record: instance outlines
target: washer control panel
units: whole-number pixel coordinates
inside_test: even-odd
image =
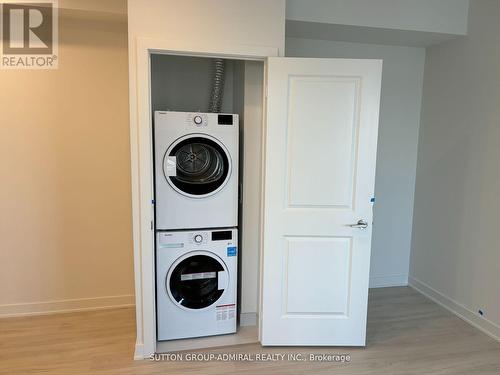
[[[161,231],[157,232],[156,251],[174,251],[174,250],[187,252],[196,250],[201,251],[219,251],[226,256],[237,256],[238,252],[238,236],[236,228],[226,229],[221,228],[216,230],[207,229],[175,231]]]
[[[198,245],[205,244],[208,242],[209,238],[209,234],[206,232],[194,232],[189,234],[189,242],[192,244]]]

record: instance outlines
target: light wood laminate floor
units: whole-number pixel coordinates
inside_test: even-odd
[[[66,374],[70,375],[85,374],[220,374],[333,374],[419,374],[460,375],[500,374],[500,343],[487,336],[411,289],[403,287],[371,290],[369,299],[368,342],[366,348],[262,348],[258,343],[197,351],[201,353],[328,353],[350,353],[351,359],[350,363],[280,361],[276,362],[173,362],[133,361],[135,334],[134,310],[129,308],[40,316],[0,319],[0,374]]]

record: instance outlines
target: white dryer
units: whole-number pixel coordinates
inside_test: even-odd
[[[167,340],[225,334],[236,332],[237,265],[237,229],[228,230],[194,231],[157,232],[156,269],[157,329],[158,340]]]
[[[238,153],[239,131],[238,114],[198,113],[163,111],[156,111],[154,124],[155,168],[155,196],[156,230],[226,227],[237,227],[238,207]]]

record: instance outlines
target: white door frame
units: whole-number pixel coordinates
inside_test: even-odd
[[[177,40],[158,40],[146,38],[137,38],[135,56],[131,54],[129,59],[130,123],[131,170],[133,240],[137,338],[134,358],[139,359],[147,358],[156,351],[156,318],[155,295],[154,244],[154,233],[153,229],[154,213],[152,202],[154,195],[152,159],[152,135],[150,67],[150,54],[164,54],[209,57],[221,57],[230,59],[255,60],[265,61],[268,56],[279,56],[278,48],[264,46],[192,44]]]

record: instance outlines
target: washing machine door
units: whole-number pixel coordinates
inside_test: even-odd
[[[163,162],[163,170],[165,178],[172,188],[181,194],[191,197],[198,198],[206,197],[215,194],[225,186],[228,181],[231,174],[231,161],[229,153],[223,144],[215,138],[205,134],[190,134],[176,140],[166,151]]]
[[[165,282],[165,286],[168,293],[173,302],[184,308],[197,310],[209,307],[220,299],[227,287],[228,283],[228,275],[226,266],[222,260],[216,255],[208,252],[198,251],[186,254],[178,259],[171,267],[167,275]]]

